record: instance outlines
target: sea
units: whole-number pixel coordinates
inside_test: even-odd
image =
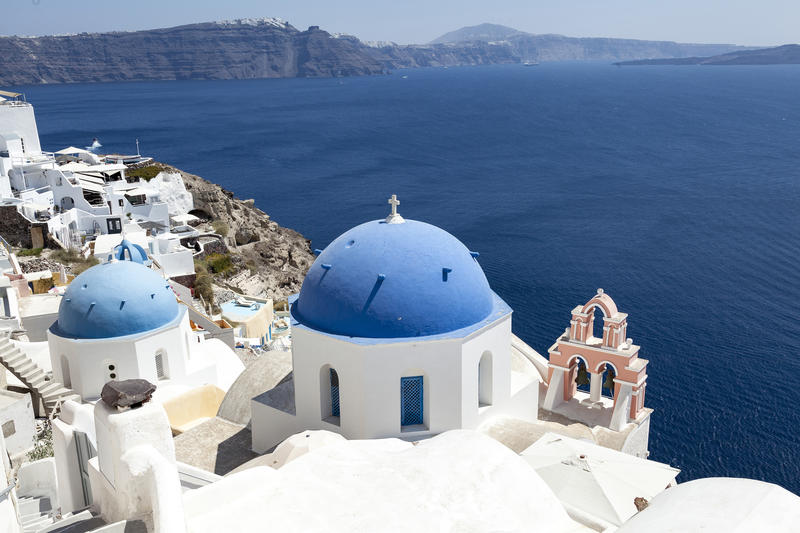
[[[680,481],[709,476],[742,476],[777,483],[800,494],[800,371],[800,66],[672,66],[618,67],[603,63],[545,63],[535,67],[517,65],[407,70],[379,77],[111,83],[20,87],[35,106],[43,149],[56,150],[69,145],[86,146],[97,136],[107,152],[134,153],[137,138],[143,154],[216,182],[242,198],[251,198],[278,223],[298,230],[320,249],[351,226],[389,214],[388,196],[397,194],[403,217],[426,221],[448,230],[476,252],[494,290],[512,306],[514,331],[543,355],[569,324],[571,310],[603,288],[628,316],[629,334],[649,363],[645,404],[652,409],[649,458],[681,468]]]

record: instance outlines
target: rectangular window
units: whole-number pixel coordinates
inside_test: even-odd
[[[423,400],[423,376],[417,376],[413,377],[405,377],[401,378],[401,426],[420,425],[424,423]]]
[[[108,218],[107,221],[108,234],[116,234],[121,233],[122,229],[121,220],[118,218]]]

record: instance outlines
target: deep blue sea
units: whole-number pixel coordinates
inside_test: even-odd
[[[543,354],[569,323],[571,310],[603,287],[629,316],[629,333],[650,363],[646,405],[653,408],[650,458],[682,468],[681,480],[710,476],[744,476],[776,482],[800,494],[800,316],[800,66],[750,67],[615,67],[603,64],[543,64],[535,68],[512,66],[412,70],[381,77],[311,80],[197,81],[22,87],[35,106],[44,150],[87,144],[97,136],[108,151],[131,153],[138,137],[142,152],[223,185],[242,198],[252,198],[279,223],[299,230],[321,248],[347,228],[388,214],[387,196],[398,194],[402,215],[441,226],[481,253],[480,261],[494,289],[514,308],[514,331]]]

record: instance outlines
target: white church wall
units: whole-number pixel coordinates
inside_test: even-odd
[[[285,413],[258,401],[253,401],[253,440],[256,451],[265,451],[292,434],[307,429],[325,429],[337,432],[352,440],[389,437],[418,438],[460,428],[476,428],[490,416],[513,415],[526,420],[536,420],[538,408],[538,382],[517,383],[512,391],[511,358],[511,318],[509,314],[465,339],[459,338],[427,340],[417,338],[388,343],[363,344],[351,342],[303,328],[293,330],[293,379],[295,391],[295,415]],[[401,423],[401,377],[423,376],[423,424],[403,427]],[[491,354],[491,404],[479,405],[479,372],[481,357],[487,352]],[[331,417],[330,396],[330,368],[336,371],[339,384],[339,418]]]
[[[320,375],[320,369],[327,364],[336,370],[339,378],[340,423],[335,430],[348,438],[374,438],[403,435],[400,418],[401,377],[423,375],[425,429],[417,428],[422,433],[439,432],[459,426],[458,412],[460,393],[460,381],[453,377],[453,368],[460,368],[460,339],[453,339],[421,342],[417,340],[385,344],[362,345],[344,341],[325,335],[297,328],[293,333],[293,373],[295,382],[297,415],[304,423],[304,429],[311,422],[323,419],[320,381],[326,377]]]
[[[254,400],[251,403],[252,437],[252,450],[260,454],[268,452],[275,446],[290,436],[308,429],[326,429],[333,431],[340,432],[338,427],[321,421],[318,422],[307,418],[302,419],[295,415],[283,412]]]
[[[55,379],[68,385],[85,399],[98,398],[104,384],[113,379],[143,378],[154,383],[159,382],[156,371],[155,355],[158,350],[163,350],[166,355],[165,364],[168,373],[177,379],[185,375],[183,335],[180,328],[174,324],[153,332],[107,339],[73,339],[61,337],[48,330],[51,362]],[[68,369],[70,378],[66,380],[64,372]],[[185,314],[181,321],[189,321]],[[62,362],[63,358],[68,362],[65,366]]]
[[[433,434],[460,427],[460,400],[462,392],[461,383],[458,375],[461,368],[460,353],[461,339],[448,339],[447,340],[402,342],[383,345],[367,346],[363,348],[366,379],[365,394],[366,411],[363,415],[366,426],[364,438],[376,438],[394,436],[412,438]],[[423,425],[401,427],[401,377],[423,376]],[[342,417],[347,417],[344,411]]]
[[[463,392],[460,406],[462,427],[471,429],[477,427],[481,419],[491,413],[496,414],[507,408],[510,400],[511,362],[510,364],[511,319],[510,314],[465,341],[462,346],[462,372],[461,376]],[[481,367],[481,359],[486,352],[491,361],[491,372],[488,377],[491,381],[491,402],[486,397],[480,402],[480,382],[484,377],[479,378],[479,371]]]

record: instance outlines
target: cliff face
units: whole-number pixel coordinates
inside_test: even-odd
[[[701,45],[619,39],[573,38],[556,35],[533,35],[502,26],[484,25],[451,32],[429,45],[398,45],[391,43],[371,46],[352,36],[333,36],[315,26],[301,32],[289,24],[275,19],[260,19],[196,24],[155,30],[25,38],[0,36],[0,85],[10,86],[27,84],[153,80],[276,78],[281,77],[330,77],[380,74],[396,68],[495,64],[528,61],[600,60],[613,61],[648,58],[670,58],[720,54],[738,49],[731,45]]]
[[[382,66],[365,51],[365,47],[348,40],[337,39],[315,27],[302,32],[287,24],[282,24],[266,19],[253,23],[208,23],[145,31],[28,38],[10,37],[0,38],[0,84],[7,85],[50,83],[127,81],[136,80],[229,79],[288,77],[323,77],[376,74],[383,72]]]
[[[211,252],[230,253],[233,263],[231,269],[220,275],[215,275],[215,284],[249,295],[278,298],[299,292],[305,275],[315,258],[305,237],[292,229],[286,228],[271,220],[268,214],[257,208],[252,200],[236,199],[233,193],[200,177],[160,163],[154,163],[159,169],[180,174],[187,190],[192,194],[196,214],[205,219],[223,222],[228,229],[224,239],[225,247],[209,247]],[[212,231],[208,224],[203,224],[204,231]],[[222,301],[232,297],[228,295],[218,298]]]

